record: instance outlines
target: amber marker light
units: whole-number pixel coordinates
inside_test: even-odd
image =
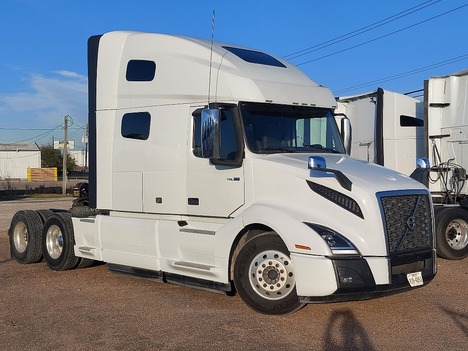
[[[296,244],[295,243],[295,247],[298,249],[307,250],[311,250],[311,248],[307,246]]]

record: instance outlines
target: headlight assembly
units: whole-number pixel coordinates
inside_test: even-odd
[[[334,255],[359,255],[358,251],[353,244],[342,235],[331,229],[317,224],[306,223],[309,227],[316,231],[328,245]]]

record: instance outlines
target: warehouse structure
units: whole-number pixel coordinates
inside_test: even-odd
[[[41,152],[38,146],[35,142],[31,142],[27,143],[0,143],[0,179],[27,179],[28,175],[28,168],[41,168]]]

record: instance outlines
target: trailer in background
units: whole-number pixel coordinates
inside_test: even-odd
[[[414,170],[417,157],[423,153],[425,133],[424,135],[423,106],[422,102],[412,97],[379,88],[377,90],[366,94],[337,98],[338,105],[335,113],[339,117],[346,114],[352,124],[352,133],[351,156],[359,159],[378,164],[385,167],[396,170],[408,176]]]
[[[344,115],[351,120],[352,130],[352,141],[351,155],[357,158],[391,168],[405,174],[410,175],[423,183],[430,189],[435,208],[435,224],[438,254],[442,257],[450,259],[461,259],[468,256],[468,190],[466,169],[468,165],[468,71],[464,70],[444,77],[433,77],[425,81],[424,90],[424,100],[420,101],[412,97],[381,89],[366,94],[337,98],[338,106],[336,110],[338,120]]]

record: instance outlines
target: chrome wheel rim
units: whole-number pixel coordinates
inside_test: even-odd
[[[295,284],[295,277],[292,263],[289,257],[280,251],[273,250],[269,250],[259,253],[252,261],[249,268],[250,278],[250,282],[254,291],[263,298],[271,300],[278,300],[283,298],[293,291]]]
[[[457,219],[452,221],[448,225],[445,233],[445,237],[449,246],[454,250],[461,250],[465,248],[468,244],[468,224],[465,220]]]
[[[62,253],[63,249],[63,235],[61,229],[56,225],[51,225],[48,229],[46,235],[46,248],[47,252],[52,259],[56,259],[60,257]]]
[[[17,223],[14,229],[13,235],[13,239],[15,248],[18,253],[23,253],[26,251],[28,243],[28,231],[26,225],[22,222],[18,223]]]

